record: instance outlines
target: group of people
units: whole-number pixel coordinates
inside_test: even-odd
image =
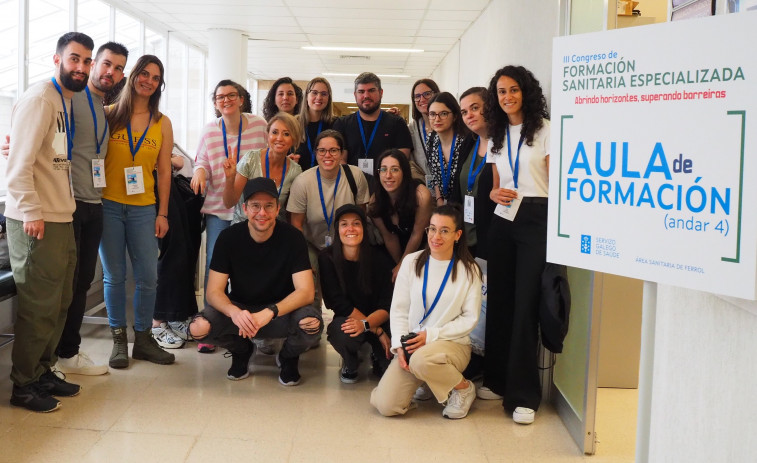
[[[531,424],[542,397],[537,364],[539,284],[546,257],[549,132],[548,109],[538,80],[522,66],[505,66],[492,77],[488,87],[466,89],[459,101],[428,78],[412,85],[413,116],[409,125],[394,111],[381,110],[381,80],[374,73],[361,73],[353,83],[358,112],[335,119],[331,86],[322,76],[309,81],[304,92],[288,76],[275,81],[263,104],[263,118],[250,113],[249,93],[231,79],[218,82],[211,97],[218,118],[205,126],[198,146],[191,189],[205,196],[206,274],[204,311],[174,319],[156,316],[158,242],[168,231],[172,136],[171,121],[157,109],[165,78],[161,61],[147,54],[139,59],[114,104],[103,108],[100,97],[122,79],[128,52],[113,42],[99,48],[90,72],[92,41],[85,34],[67,33],[58,42],[55,77],[28,90],[14,108],[8,164],[9,191],[7,211],[11,260],[20,300],[13,359],[11,403],[37,411],[52,411],[60,405],[55,396],[75,396],[81,389],[56,373],[98,374],[106,372],[78,350],[83,301],[92,279],[97,247],[103,264],[105,297],[114,343],[109,365],[115,369],[128,367],[125,306],[126,251],[130,257],[135,277],[133,358],[161,364],[173,363],[174,355],[164,351],[193,338],[202,353],[225,347],[231,357],[228,379],[247,378],[253,353],[276,350],[280,384],[291,386],[300,383],[299,357],[320,342],[322,331],[341,358],[340,381],[358,382],[361,345],[370,345],[372,373],[381,378],[369,401],[383,415],[405,414],[419,400],[434,398],[445,405],[442,415],[455,419],[466,417],[474,399],[499,400],[517,423]],[[483,277],[489,280],[486,317],[481,317]],[[335,313],[330,325],[324,328],[322,306]],[[481,343],[470,343],[473,330],[486,334]],[[261,340],[284,339],[278,350]],[[483,386],[476,389],[472,380],[483,376]]]

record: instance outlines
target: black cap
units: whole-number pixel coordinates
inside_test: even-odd
[[[366,215],[362,208],[356,205],[352,204],[345,204],[338,208],[335,213],[335,221],[338,222],[342,216],[349,213],[353,213],[358,215],[363,223],[364,225],[367,222]]]
[[[264,192],[277,199],[278,199],[278,192],[275,184],[273,180],[265,177],[257,177],[248,181],[245,186],[243,192],[243,202],[245,202],[254,194],[260,192]]]

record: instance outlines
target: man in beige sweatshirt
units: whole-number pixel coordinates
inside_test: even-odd
[[[71,96],[86,86],[90,70],[93,40],[84,34],[71,32],[60,37],[53,60],[56,68],[53,78],[34,85],[24,93],[14,107],[11,118],[11,142],[6,174],[8,189],[6,204],[7,229],[11,264],[18,295],[17,319],[14,326],[15,340],[13,345],[11,379],[14,385],[10,401],[14,405],[38,412],[48,412],[59,408],[60,402],[52,396],[65,397],[77,395],[81,388],[62,379],[51,370],[57,360],[55,352],[66,318],[66,313],[72,297],[72,284],[76,260],[76,250],[72,222],[75,205],[70,177],[75,116],[86,118],[86,114],[73,114]]]

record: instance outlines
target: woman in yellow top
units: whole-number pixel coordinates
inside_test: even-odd
[[[167,216],[171,179],[171,152],[173,145],[173,135],[171,121],[158,110],[162,90],[164,86],[164,69],[160,60],[152,55],[144,55],[138,59],[116,103],[109,108],[108,119],[111,134],[104,166],[106,184],[103,189],[103,235],[99,250],[104,276],[104,296],[114,343],[109,365],[113,368],[127,368],[129,363],[127,348],[126,321],[126,249],[129,254],[135,278],[134,311],[135,341],[131,357],[161,364],[173,363],[174,355],[163,351],[151,336],[152,318],[155,303],[157,282],[158,239],[165,235],[169,227]],[[153,173],[156,169],[159,201],[156,214],[155,179]]]

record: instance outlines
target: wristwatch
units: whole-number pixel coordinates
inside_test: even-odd
[[[276,304],[272,304],[266,307],[273,312],[273,318],[271,319],[276,319],[278,316],[279,311],[277,306]]]
[[[366,333],[370,331],[370,323],[366,320],[362,320],[362,323],[364,328],[364,332],[366,332]]]

